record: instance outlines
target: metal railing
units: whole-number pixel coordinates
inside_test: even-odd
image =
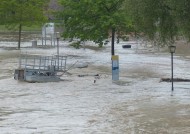
[[[67,68],[66,66],[67,56],[56,56],[58,55],[50,56],[33,55],[24,54],[22,54],[20,55],[19,64],[19,68],[28,69],[43,71],[53,70],[54,71],[58,72],[62,72],[66,70]]]

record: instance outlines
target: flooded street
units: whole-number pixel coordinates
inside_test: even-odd
[[[0,133],[3,134],[190,134],[190,82],[174,82],[174,93],[171,97],[171,83],[165,82],[160,82],[160,78],[170,78],[170,53],[142,53],[143,49],[136,52],[136,48],[128,49],[122,49],[121,45],[116,45],[116,52],[119,56],[120,70],[120,80],[116,82],[112,81],[111,71],[110,50],[110,46],[105,46],[104,50],[98,51],[87,49],[81,49],[77,50],[73,48],[68,47],[66,42],[61,42],[60,53],[67,55],[74,55],[74,58],[69,58],[68,62],[69,66],[76,62],[84,62],[89,64],[88,68],[79,69],[74,67],[69,70],[68,73],[62,76],[63,81],[58,82],[40,83],[30,83],[17,81],[13,79],[14,69],[18,68],[19,52],[47,54],[52,54],[56,53],[56,48],[46,49],[28,48],[21,48],[21,50],[9,50],[2,48],[3,44],[1,41],[0,58]],[[174,66],[174,77],[179,78],[186,78],[190,79],[190,59],[175,55]],[[82,77],[77,76],[83,74],[100,74],[99,78],[90,75]]]

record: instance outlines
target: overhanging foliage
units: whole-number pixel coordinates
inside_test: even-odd
[[[99,0],[82,0],[78,1],[70,0],[60,0],[61,5],[63,5],[64,9],[60,14],[59,17],[63,19],[64,29],[65,27],[64,36],[66,38],[78,38],[82,40],[91,40],[96,42],[102,45],[103,40],[108,38],[110,33],[113,27],[118,33],[122,31],[125,32],[132,24],[129,18],[124,11],[124,9],[123,4],[124,0],[105,0],[107,1]]]

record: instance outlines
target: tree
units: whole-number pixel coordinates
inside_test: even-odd
[[[99,0],[60,0],[61,5],[65,8],[64,9],[59,15],[59,18],[63,19],[64,29],[65,27],[64,36],[66,38],[78,38],[82,40],[82,41],[87,40],[91,40],[97,43],[99,43],[99,47],[103,45],[103,40],[107,39],[108,38],[110,33],[112,33],[112,55],[114,55],[114,36],[116,32],[118,33],[122,31],[125,32],[127,28],[131,26],[130,18],[128,17],[124,11],[123,2],[126,0],[105,0],[107,1]]]
[[[0,0],[0,18],[1,16],[0,24],[5,25],[10,29],[17,29],[18,27],[19,34],[18,45],[18,49],[20,49],[21,37],[22,27],[25,26],[29,26],[37,24],[41,24],[47,20],[47,18],[45,15],[45,10],[44,10],[47,5],[49,1],[50,0]]]
[[[190,1],[188,0],[137,0],[127,0],[128,5],[126,9],[125,10],[130,13],[131,17],[132,15],[133,24],[137,30],[137,31],[142,32],[148,36],[151,40],[158,39],[160,40],[163,45],[169,45],[175,41],[175,37],[179,35],[184,36],[190,39]]]
[[[185,35],[183,36],[187,37],[188,40],[190,40],[190,1],[188,0],[179,0],[181,1],[175,0],[175,5],[173,5],[174,10],[175,8],[175,13],[177,16],[177,18],[179,30],[180,35]]]

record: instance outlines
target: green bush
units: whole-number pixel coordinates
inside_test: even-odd
[[[81,47],[80,42],[74,42],[69,45],[75,48],[78,49],[82,48]]]
[[[127,35],[123,35],[122,37],[121,35],[121,39],[124,41],[129,41],[129,36]]]

